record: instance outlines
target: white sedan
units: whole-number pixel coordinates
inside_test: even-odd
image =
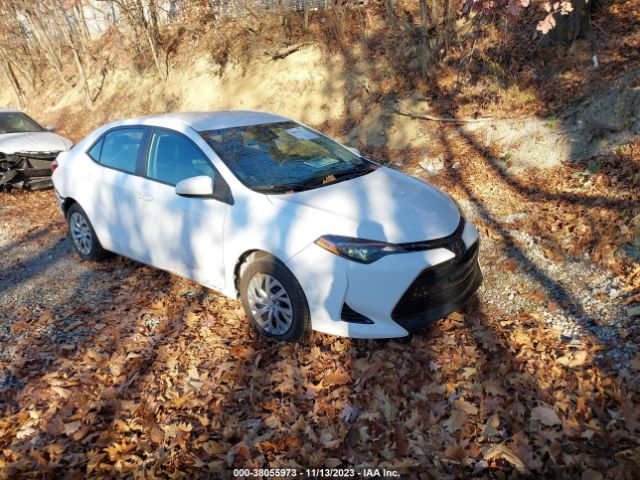
[[[475,227],[463,217],[456,203],[446,194],[424,182],[379,165],[317,131],[284,117],[260,112],[228,111],[208,113],[177,113],[115,122],[97,129],[69,151],[62,153],[54,164],[53,181],[75,248],[83,259],[98,259],[110,251],[182,276],[235,298],[240,298],[251,323],[266,336],[282,340],[298,340],[311,330],[359,338],[399,338],[461,307],[474,294],[483,279],[478,263],[479,235]]]
[[[58,152],[66,150],[72,146],[71,141],[57,134],[53,133],[53,127],[43,127],[23,112],[11,109],[0,109],[0,152],[7,154],[13,154],[21,152]]]

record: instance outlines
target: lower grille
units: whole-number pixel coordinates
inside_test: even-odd
[[[345,303],[344,304],[341,313],[341,319],[346,322],[352,323],[367,324],[373,324],[374,322],[370,319],[364,315],[354,310]]]
[[[466,252],[448,261],[425,270],[417,277],[398,302],[392,313],[392,319],[408,330],[413,330],[445,316],[464,304],[477,289],[483,280],[478,263],[479,242],[475,242]]]

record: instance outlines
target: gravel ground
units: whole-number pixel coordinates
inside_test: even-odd
[[[85,329],[73,327],[88,305],[95,309],[107,308],[112,300],[111,289],[126,272],[140,266],[134,262],[116,257],[109,258],[104,264],[81,261],[74,251],[66,232],[66,226],[51,194],[52,205],[47,208],[45,219],[26,217],[0,223],[0,361],[12,362],[18,349],[17,342],[30,337],[47,338],[50,345],[63,345],[70,350],[76,348],[91,332]],[[43,315],[51,315],[52,321],[32,329],[15,328],[15,324],[25,318],[36,318]],[[12,386],[12,379],[8,370],[0,370],[0,392]],[[6,214],[0,206],[0,216]]]
[[[502,239],[482,239],[481,260],[485,280],[478,292],[481,304],[491,305],[510,315],[516,316],[526,313],[556,329],[561,341],[577,345],[587,338],[592,338],[611,347],[604,354],[624,364],[639,351],[637,343],[628,340],[622,341],[619,335],[620,329],[640,323],[640,319],[627,316],[621,293],[624,286],[614,279],[609,271],[594,264],[586,254],[579,258],[564,258],[560,261],[551,260],[545,255],[541,246],[541,240],[523,231],[515,229],[504,231],[512,244],[507,246]],[[515,218],[522,219],[527,217],[526,212],[493,217],[502,225],[508,226]],[[483,217],[472,202],[461,202],[470,220]]]

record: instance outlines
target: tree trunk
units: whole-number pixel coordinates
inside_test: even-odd
[[[168,12],[168,14],[169,18],[173,18],[177,16],[178,14],[177,0],[170,0],[169,14]]]
[[[36,45],[43,54],[45,58],[54,68],[60,79],[65,85],[69,85],[62,71],[62,62],[59,54],[56,50],[56,48],[47,28],[43,25],[40,15],[44,12],[38,12],[35,14],[31,11],[27,12],[27,17],[32,28],[34,36],[38,41],[39,45]]]
[[[393,0],[385,0],[385,3],[387,20],[389,23],[393,23],[395,21],[395,17],[393,5]]]
[[[160,44],[160,37],[158,23],[158,16],[157,9],[156,0],[148,0],[148,8],[150,20],[151,32],[151,36],[157,49]]]
[[[83,62],[82,62],[80,45],[76,39],[78,36],[74,35],[74,30],[65,12],[60,5],[56,3],[56,7],[54,11],[55,17],[55,24],[60,32],[65,45],[71,50],[77,74],[78,80],[80,83],[86,105],[91,108],[93,103],[87,76]]]
[[[426,0],[420,0],[419,4],[420,6],[420,30],[419,46],[418,50],[420,57],[421,74],[424,79],[426,79],[430,61],[430,56],[429,47],[427,39],[427,7]]]
[[[86,43],[91,37],[91,33],[88,27],[83,4],[79,3],[77,6],[77,10],[80,18],[81,27],[80,28],[85,41]]]
[[[344,42],[344,16],[345,14],[344,9],[343,0],[338,0],[332,5],[330,10],[332,14],[331,16],[333,23],[337,40],[341,50],[345,51]]]
[[[8,80],[11,85],[18,104],[18,107],[21,108],[24,106],[24,92],[12,68],[11,63],[6,59],[3,63],[3,69]]]
[[[308,0],[304,0],[303,7],[303,28],[306,32],[307,31],[309,27],[309,12],[310,6]]]
[[[117,27],[117,19],[115,7],[113,2],[110,2],[109,4],[111,9],[112,21],[112,25],[115,27]]]
[[[159,56],[159,47],[160,43],[157,19],[157,10],[155,0],[148,0],[148,7],[150,20],[148,22],[145,16],[142,0],[138,0],[138,20],[146,35],[148,40],[152,57],[157,71],[160,76],[164,76]]]

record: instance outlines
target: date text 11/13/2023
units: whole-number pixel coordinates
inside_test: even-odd
[[[400,472],[393,470],[382,468],[363,468],[359,469],[351,468],[309,468],[305,469],[285,468],[277,468],[273,469],[233,469],[233,478],[264,478],[268,477],[291,478],[372,478],[400,478]]]

